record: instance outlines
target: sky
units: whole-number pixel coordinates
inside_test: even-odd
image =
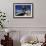
[[[25,10],[30,10],[31,12],[31,5],[17,5],[15,7],[17,12],[17,10],[22,10],[23,7],[26,6],[27,9]]]

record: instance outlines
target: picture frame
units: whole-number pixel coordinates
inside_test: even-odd
[[[31,3],[13,3],[13,17],[32,17],[33,15],[33,4]]]

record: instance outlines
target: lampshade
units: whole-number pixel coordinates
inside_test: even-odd
[[[8,33],[11,31],[9,29],[5,29],[5,32]]]

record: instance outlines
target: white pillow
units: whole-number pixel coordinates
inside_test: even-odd
[[[37,41],[37,38],[34,36],[30,36],[27,35],[23,36],[20,40],[21,43],[25,43],[33,41]]]
[[[20,40],[21,43],[24,43],[30,40],[30,37],[26,35],[24,35]]]

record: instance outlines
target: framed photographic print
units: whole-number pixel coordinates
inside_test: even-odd
[[[32,17],[32,12],[33,10],[32,3],[13,3],[13,17]]]

